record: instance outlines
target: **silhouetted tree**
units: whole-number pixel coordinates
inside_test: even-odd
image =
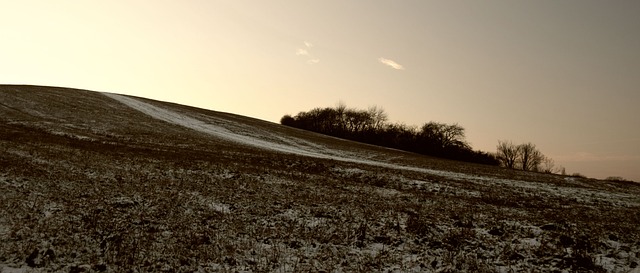
[[[534,144],[530,143],[515,145],[509,141],[499,141],[497,148],[497,152],[496,156],[504,167],[515,169],[516,168],[524,170],[532,171],[553,172],[553,160],[544,156],[536,147]],[[546,160],[546,165],[542,168],[540,167]]]
[[[296,121],[293,117],[289,115],[286,115],[281,118],[280,123],[283,125],[294,127],[296,127],[295,125]]]
[[[387,124],[388,116],[382,107],[374,106],[370,107],[366,110],[360,110],[347,107],[344,103],[340,102],[333,108],[315,108],[307,112],[301,112],[294,116],[286,115],[281,118],[281,124],[320,133],[362,142],[414,152],[460,160],[487,164],[498,165],[496,157],[487,153],[473,151],[465,140],[465,129],[457,124],[449,124],[434,122],[427,123],[420,129],[402,124]]]
[[[382,129],[387,122],[388,118],[388,116],[384,109],[380,107],[376,106],[372,106],[368,108],[368,113],[371,118],[373,123],[373,129],[378,130]]]
[[[539,171],[539,166],[542,162],[545,156],[538,150],[534,144],[528,143],[519,145],[519,150],[520,154],[519,159],[520,168],[524,170]]]
[[[520,150],[519,152],[520,146],[516,145],[509,141],[499,141],[497,147],[497,157],[503,166],[507,168],[514,169],[519,156]]]
[[[457,124],[453,124],[451,125],[432,121],[422,126],[421,131],[421,136],[439,146],[438,148],[457,147],[466,147],[468,146],[464,139],[465,139],[465,135],[464,128]]]
[[[339,102],[336,107],[335,109],[338,120],[338,125],[340,128],[340,133],[341,131],[343,135],[347,130],[346,125],[346,115],[347,107],[345,103],[343,102]]]
[[[364,131],[374,123],[370,115],[366,111],[362,111],[353,109],[348,109],[345,113],[346,116],[347,128],[352,134],[357,135]]]
[[[550,158],[545,156],[540,166],[540,170],[539,171],[547,173],[560,173],[563,168],[561,167],[557,167],[555,166],[555,162],[554,160]]]

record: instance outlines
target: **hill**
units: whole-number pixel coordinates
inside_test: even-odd
[[[463,270],[476,272],[543,271],[557,270],[623,272],[637,270],[640,259],[640,185],[520,171],[446,160],[342,140],[242,116],[130,96],[56,87],[0,85],[0,272],[37,272],[60,271],[80,272],[163,271],[271,271],[283,272],[356,271],[450,272]]]

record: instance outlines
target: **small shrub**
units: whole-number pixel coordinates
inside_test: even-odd
[[[627,182],[630,180],[627,180],[619,176],[610,176],[606,178],[605,179],[605,180],[615,182]]]
[[[586,176],[576,172],[577,173],[574,173],[570,176],[574,177],[581,178],[586,178]]]

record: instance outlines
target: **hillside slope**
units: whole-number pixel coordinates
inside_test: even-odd
[[[117,272],[133,268],[144,271],[207,271],[234,270],[295,272],[304,271],[519,271],[524,269],[624,272],[638,268],[640,252],[640,189],[639,185],[517,171],[439,159],[337,139],[241,116],[123,95],[53,87],[0,85],[0,193],[0,270],[71,271],[102,271]]]

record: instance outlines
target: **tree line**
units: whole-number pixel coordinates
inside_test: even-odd
[[[463,161],[506,167],[506,168],[566,175],[565,167],[556,167],[554,160],[546,156],[532,143],[515,144],[509,141],[499,139],[496,152],[492,153],[473,150],[465,138],[465,129],[458,124],[449,124],[431,121],[426,123],[419,127],[388,122],[388,116],[383,108],[374,106],[364,110],[360,109],[348,108],[344,103],[340,103],[335,107],[315,108],[309,111],[303,111],[294,116],[284,115],[279,122],[284,125],[350,140],[427,155]],[[611,177],[606,180],[619,181],[627,181],[620,177]],[[572,176],[581,176],[578,172]]]
[[[465,139],[465,129],[457,124],[449,124],[431,121],[424,124],[420,127],[409,126],[402,124],[389,123],[387,114],[382,108],[374,106],[365,110],[350,108],[341,103],[335,107],[315,108],[306,112],[301,112],[294,116],[286,115],[281,118],[281,124],[288,126],[355,141],[428,155],[463,161],[494,165],[499,165],[501,161],[494,155],[486,152],[474,151]]]

